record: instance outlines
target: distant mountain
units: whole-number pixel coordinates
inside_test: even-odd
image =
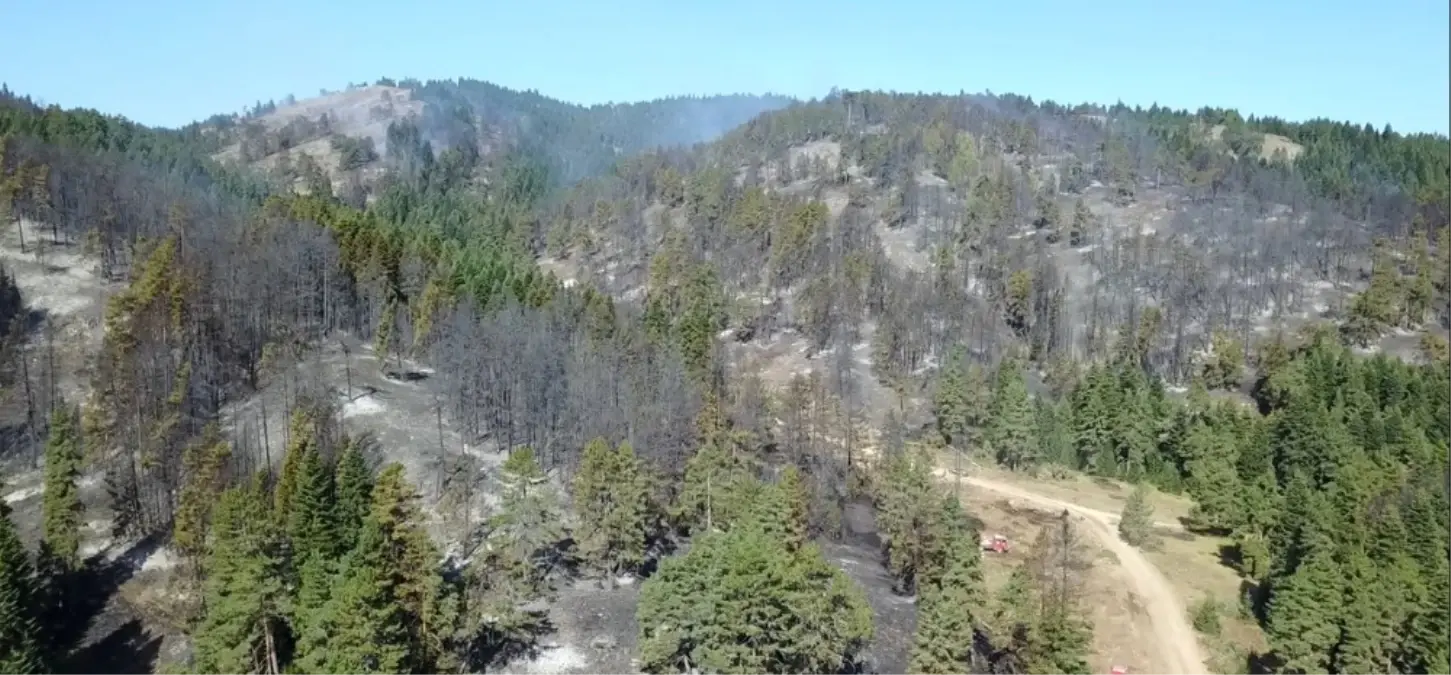
[[[734,95],[672,98],[636,103],[583,106],[556,100],[532,91],[517,91],[477,80],[395,81],[386,78],[371,86],[357,85],[309,99],[261,103],[244,115],[218,116],[193,127],[215,137],[216,159],[284,173],[305,188],[314,165],[330,178],[335,190],[345,190],[350,183],[372,184],[383,175],[390,142],[428,143],[434,155],[454,149],[473,160],[521,152],[544,166],[553,184],[569,184],[604,171],[621,158],[659,147],[686,146],[714,139],[761,113],[785,107],[793,100],[782,96]]]
[[[422,124],[426,137],[449,148],[462,141],[470,131],[464,120],[472,115],[478,128],[543,156],[557,180],[568,183],[600,173],[621,158],[658,147],[683,146],[710,141],[765,112],[786,107],[794,100],[784,96],[739,94],[702,97],[674,97],[643,102],[585,106],[567,103],[530,91],[520,92],[477,80],[461,79],[456,81],[400,82],[425,106]]]

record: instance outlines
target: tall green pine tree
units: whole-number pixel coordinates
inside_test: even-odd
[[[1000,366],[992,404],[993,415],[990,425],[988,439],[997,461],[1012,470],[1022,470],[1037,463],[1039,442],[1035,437],[1036,417],[1017,362],[1009,359]]]
[[[80,526],[83,510],[77,483],[81,471],[82,449],[78,426],[73,411],[65,406],[61,406],[52,414],[49,437],[46,444],[45,485],[43,508],[44,512],[44,534],[43,543],[45,554],[55,560],[64,571],[73,571],[79,568],[79,550]]]
[[[37,599],[33,563],[16,533],[8,505],[0,500],[0,673],[34,673],[45,672],[44,647],[37,615]]]
[[[1343,609],[1342,584],[1342,571],[1328,551],[1321,548],[1310,552],[1299,568],[1275,585],[1268,608],[1267,635],[1272,651],[1288,672],[1329,672],[1334,647],[1340,640],[1339,617]]]
[[[213,532],[203,589],[204,610],[201,621],[193,634],[195,649],[194,668],[203,673],[280,672],[279,654],[283,628],[282,608],[284,591],[273,523],[264,504],[265,495],[259,479],[253,486],[228,489],[221,494],[213,514]]]
[[[970,532],[961,532],[952,537],[945,572],[933,588],[920,591],[918,623],[910,656],[909,671],[915,673],[965,673],[970,671],[976,625],[974,613],[983,603],[981,552],[976,539]],[[956,520],[950,513],[944,518],[949,522]]]
[[[960,451],[966,450],[968,427],[968,401],[965,348],[958,346],[951,351],[938,379],[934,402],[934,411],[939,431],[948,444]]]
[[[573,482],[573,499],[579,523],[574,534],[579,553],[589,562],[610,575],[636,570],[643,562],[652,515],[650,488],[643,466],[627,443],[613,450],[603,438],[589,442]]]
[[[318,621],[315,632],[325,636],[325,642],[299,654],[296,665],[302,672],[338,674],[363,673],[405,673],[411,647],[406,624],[406,613],[394,593],[385,565],[387,540],[378,521],[370,517],[364,525],[357,548],[348,557],[339,581]]]
[[[337,461],[336,474],[336,509],[335,514],[339,551],[350,551],[355,547],[364,521],[370,509],[373,477],[360,448],[358,439],[351,439]]]

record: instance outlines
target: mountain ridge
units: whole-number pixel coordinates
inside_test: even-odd
[[[1290,127],[1229,112],[1062,106],[1015,97],[840,93],[756,115],[710,143],[643,151],[621,159],[605,129],[649,129],[649,107],[614,128],[589,115],[497,116],[498,149],[474,112],[385,125],[376,185],[360,201],[316,170],[289,183],[213,159],[226,139],[201,127],[157,131],[87,111],[47,110],[0,98],[0,192],[16,225],[1,242],[0,313],[15,340],[0,342],[16,489],[0,527],[52,538],[52,496],[78,495],[72,539],[100,565],[125,564],[129,581],[86,589],[109,605],[40,618],[76,671],[128,634],[147,645],[99,655],[108,661],[204,670],[360,669],[373,644],[296,642],[298,621],[360,621],[350,635],[390,635],[387,654],[421,669],[665,669],[699,661],[679,637],[650,628],[667,622],[703,639],[744,630],[734,615],[693,611],[725,562],[747,559],[729,601],[782,608],[801,631],[747,655],[766,665],[808,640],[819,655],[797,670],[869,668],[897,673],[940,653],[943,671],[1130,667],[1157,672],[1198,641],[1238,672],[1284,657],[1317,671],[1386,632],[1414,637],[1364,659],[1414,673],[1444,669],[1444,612],[1429,584],[1444,584],[1446,406],[1447,238],[1444,141],[1337,125]],[[1109,553],[1154,535],[1143,495],[1152,484],[1186,526],[1166,540],[1168,581],[1126,596],[1123,576],[1144,578],[1144,560],[1097,554],[1073,541],[1073,522],[932,480],[962,462],[1001,465],[1003,487],[1114,489],[1124,507],[1118,530],[1094,528]],[[422,633],[381,630],[367,612],[310,611],[271,619],[221,609],[226,598],[318,604],[318,594],[260,587],[215,548],[265,570],[271,546],[247,541],[242,522],[277,523],[280,564],[349,603],[374,589],[359,561],[447,602],[380,597]],[[1375,580],[1382,571],[1425,594],[1381,607],[1395,623],[1361,622],[1323,589]],[[361,510],[390,519],[407,564],[376,550],[376,528],[349,545],[325,542],[327,512],[355,531]],[[1183,613],[1166,593],[1197,597],[1193,635],[1177,627],[1154,654],[1138,603]],[[1266,133],[1302,146],[1294,162],[1260,159]],[[1012,535],[1012,552],[977,554],[975,530]],[[822,586],[852,615],[850,630],[812,631],[834,618]],[[775,569],[821,581],[803,591],[772,586]],[[1012,600],[1036,591],[1061,600],[1043,615]],[[341,156],[367,151],[355,137],[316,137]],[[378,465],[379,497],[362,509],[356,494]],[[1048,651],[1037,638],[1055,616],[1065,645]],[[1389,549],[1385,561],[1357,547],[1369,531]],[[297,651],[269,652],[272,627]],[[78,434],[58,412],[78,403]],[[330,494],[349,494],[347,512],[326,504]],[[345,575],[317,576],[308,556]],[[1345,551],[1358,554],[1355,570],[1335,567]],[[1062,574],[1043,574],[1042,560],[1063,560]]]

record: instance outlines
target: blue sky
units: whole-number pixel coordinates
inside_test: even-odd
[[[770,91],[806,97],[823,95],[832,86],[920,91],[1014,92],[1057,101],[1238,107],[1242,112],[1298,119],[1321,116],[1417,131],[1447,132],[1450,109],[1447,0],[1283,0],[1196,2],[1132,0],[1075,1],[828,0],[513,0],[316,1],[234,0],[0,0],[8,56],[0,61],[0,82],[51,104],[92,107],[155,125],[177,125],[291,93],[303,97],[381,76],[431,78],[471,77],[583,103],[644,99],[674,94]]]

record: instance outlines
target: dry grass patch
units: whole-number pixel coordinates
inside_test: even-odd
[[[1227,563],[1226,554],[1233,543],[1228,538],[1186,532],[1179,524],[1193,505],[1190,499],[1153,490],[1148,498],[1154,509],[1156,542],[1142,552],[1160,570],[1191,614],[1208,597],[1218,608],[1220,629],[1217,635],[1198,634],[1212,670],[1223,673],[1248,672],[1247,656],[1267,650],[1264,634],[1258,624],[1241,610],[1241,576]],[[971,473],[1032,492],[1118,516],[1133,488],[1130,484],[1069,471],[1042,472],[1037,476],[986,466],[972,466]],[[1100,588],[1092,597],[1096,630],[1096,659],[1126,653],[1137,659],[1127,664],[1139,672],[1154,672],[1151,654],[1134,653],[1135,642],[1151,643],[1148,620],[1133,606],[1128,580],[1118,580],[1118,594],[1129,599],[1117,600]],[[1010,554],[1022,560],[1045,519],[1052,515],[1038,511],[1038,521],[1011,516],[1016,505],[996,495],[964,488],[964,500],[990,530],[1008,535],[1019,548]],[[1117,564],[1095,560],[1095,572]],[[1090,661],[1094,668],[1106,673],[1110,664]],[[945,455],[939,462],[950,466],[951,458]],[[987,561],[1001,560],[992,554],[984,554]]]
[[[1199,638],[1209,656],[1209,665],[1214,671],[1222,673],[1247,673],[1247,658],[1252,653],[1263,653],[1267,648],[1263,632],[1254,619],[1242,609],[1241,577],[1225,562],[1224,556],[1232,542],[1227,538],[1183,533],[1161,533],[1158,547],[1144,553],[1162,572],[1183,599],[1192,616],[1207,602],[1217,609],[1219,628],[1217,635],[1199,630]]]
[[[1260,153],[1262,158],[1266,160],[1271,160],[1275,158],[1277,152],[1283,152],[1286,159],[1293,161],[1303,152],[1303,146],[1277,134],[1264,134]]]
[[[1040,470],[1039,475],[1008,471],[989,466],[973,466],[970,471],[975,475],[1019,487],[1025,490],[1117,516],[1122,510],[1134,487],[1130,484],[1099,477],[1091,477],[1078,472],[1063,470],[1050,474],[1048,469]],[[1194,503],[1187,498],[1154,490],[1150,492],[1149,503],[1154,507],[1154,521],[1163,524],[1176,524],[1189,513]],[[951,456],[945,456],[939,462],[944,466],[951,466]]]
[[[1262,137],[1261,146],[1259,153],[1259,158],[1265,161],[1273,161],[1278,153],[1283,153],[1283,157],[1288,161],[1294,161],[1304,150],[1303,146],[1281,135],[1269,133],[1264,133]],[[1209,137],[1215,140],[1220,140],[1225,129],[1225,125],[1221,124],[1209,128],[1208,133]]]
[[[1081,531],[1081,540],[1091,567],[1085,574],[1085,593],[1083,605],[1094,628],[1093,646],[1087,662],[1093,672],[1107,672],[1114,665],[1128,665],[1134,672],[1164,672],[1152,636],[1152,625],[1148,615],[1113,553],[1101,547],[1091,535]],[[983,567],[985,582],[990,596],[1005,584],[1013,570],[1027,561],[1033,553],[1033,545],[1041,531],[1055,521],[1056,513],[1013,503],[1009,500],[964,485],[960,492],[966,509],[982,523],[984,533],[1006,535],[1012,544],[1011,551],[1002,554],[983,552]]]

